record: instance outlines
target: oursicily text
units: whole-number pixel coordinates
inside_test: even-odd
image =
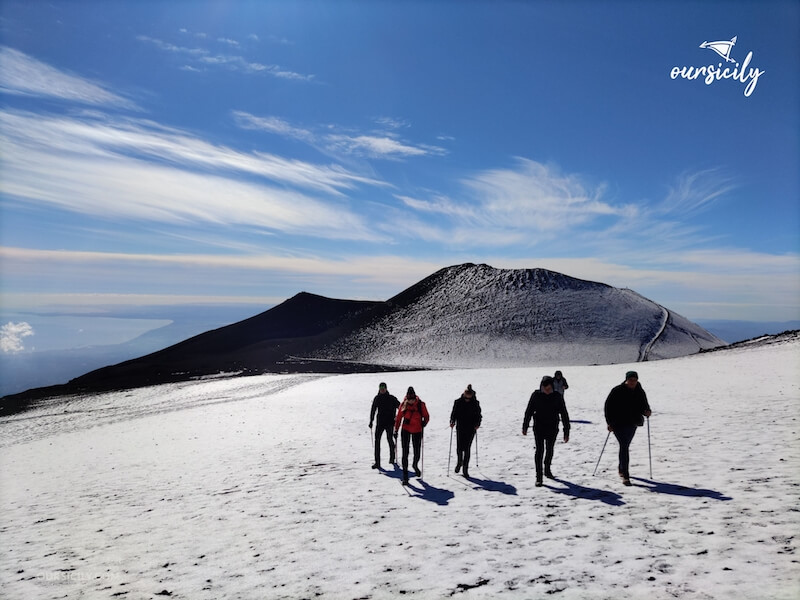
[[[707,86],[715,82],[724,79],[731,79],[739,82],[746,86],[744,90],[744,96],[748,97],[753,93],[759,78],[765,71],[752,67],[748,68],[754,54],[750,51],[741,65],[737,62],[733,68],[723,66],[722,61],[717,65],[711,64],[699,67],[673,67],[670,73],[671,79],[683,78],[690,80],[703,79]]]

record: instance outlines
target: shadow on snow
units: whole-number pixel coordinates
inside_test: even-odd
[[[610,491],[587,487],[575,484],[562,479],[553,480],[567,487],[555,487],[551,485],[544,486],[556,493],[563,494],[577,498],[600,501],[613,506],[621,506],[625,504],[620,494]]]
[[[635,477],[630,478],[645,485],[633,484],[637,487],[643,488],[656,493],[666,494],[689,497],[701,497],[724,501],[732,500],[732,497],[726,496],[719,492],[709,489],[693,488]]]
[[[466,481],[470,482],[487,491],[498,492],[509,495],[517,495],[517,488],[514,486],[503,482],[486,479],[481,479],[474,477],[469,477]]]
[[[414,479],[412,485],[411,481],[404,488],[411,497],[415,497],[441,505],[447,505],[455,495],[452,491],[432,486],[421,479]],[[380,472],[386,476],[399,480],[402,480],[403,471],[396,463],[393,470],[380,469]]]
[[[414,481],[417,485],[410,483],[405,487],[407,491],[412,492],[409,496],[420,498],[424,500],[430,501],[443,506],[448,504],[451,499],[455,496],[454,492],[441,488],[437,488],[427,483],[421,479]]]

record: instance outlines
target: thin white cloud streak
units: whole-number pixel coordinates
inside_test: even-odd
[[[220,54],[214,54],[205,48],[191,48],[183,46],[179,46],[163,40],[145,35],[138,35],[136,40],[149,44],[162,51],[178,55],[183,55],[188,59],[192,59],[203,65],[223,67],[238,72],[249,74],[265,73],[278,78],[297,81],[310,82],[315,81],[315,74],[303,74],[289,70],[278,65],[266,64],[249,60],[240,55]],[[240,42],[227,38],[218,38],[217,42],[238,48]],[[194,65],[183,65],[181,69],[188,70],[186,67]]]
[[[44,250],[8,247],[0,247],[0,262],[7,273],[26,273],[32,268],[44,268],[48,265],[58,269],[64,267],[77,268],[95,265],[111,265],[125,270],[125,265],[158,265],[183,268],[190,267],[213,269],[231,269],[251,271],[278,271],[286,273],[325,276],[344,276],[353,277],[361,281],[382,282],[398,282],[416,276],[423,277],[446,265],[432,261],[407,259],[399,256],[349,255],[336,260],[313,257],[278,256],[269,254],[237,255],[195,254],[143,254],[56,250]]]
[[[144,35],[140,35],[135,38],[139,41],[149,43],[153,45],[159,49],[167,52],[190,55],[191,56],[205,56],[209,54],[209,51],[199,48],[192,48],[180,46],[170,43],[164,41],[159,39]]]
[[[110,91],[101,84],[79,76],[68,74],[14,49],[0,45],[0,91],[10,94],[48,98],[96,106],[115,107],[139,111],[139,107],[133,102]]]
[[[263,131],[284,137],[295,139],[311,143],[315,142],[315,136],[310,130],[293,126],[285,120],[272,116],[262,117],[258,117],[242,111],[233,111],[234,120],[240,128],[248,130],[258,130]]]
[[[330,135],[325,138],[329,149],[333,151],[341,151],[348,154],[355,154],[373,157],[386,157],[397,156],[402,157],[423,156],[431,153],[429,149],[405,144],[390,137],[384,137],[365,135],[352,136],[340,135]]]
[[[295,126],[283,119],[272,116],[257,116],[241,111],[233,111],[234,120],[239,127],[249,130],[259,130],[284,137],[301,141],[331,154],[350,155],[370,158],[393,159],[436,155],[440,156],[447,153],[445,149],[431,145],[415,145],[399,140],[393,133],[363,134],[326,133]],[[401,126],[399,121],[383,122],[386,127],[395,128]]]
[[[0,293],[0,300],[4,307],[15,310],[24,309],[67,312],[71,314],[96,313],[98,308],[121,307],[165,306],[206,305],[256,305],[265,306],[277,304],[286,300],[287,296],[203,295],[179,294],[104,293]]]
[[[0,247],[0,264],[9,290],[14,289],[14,294],[0,292],[0,301],[5,306],[25,307],[25,301],[37,305],[77,303],[75,294],[87,290],[95,292],[121,292],[131,290],[131,296],[179,296],[193,299],[189,303],[216,301],[221,297],[246,299],[235,301],[249,303],[252,298],[274,298],[282,292],[281,301],[301,291],[352,299],[385,299],[444,266],[436,261],[415,260],[389,255],[347,255],[334,258],[306,256],[256,255],[162,255],[40,250]],[[47,297],[38,298],[39,288]],[[61,290],[64,294],[54,294],[53,290]],[[89,299],[94,305],[101,302]],[[95,294],[78,294],[89,297]]]
[[[9,322],[0,328],[0,350],[4,353],[18,353],[24,350],[23,338],[34,335],[34,331],[31,325],[26,322]]]
[[[747,251],[734,248],[720,248],[711,250],[697,250],[684,252],[675,257],[679,263],[696,266],[709,270],[737,270],[748,276],[754,273],[767,273],[782,272],[789,274],[794,273],[800,280],[800,261],[797,254],[783,254],[777,255]]]
[[[657,207],[658,211],[665,214],[678,213],[685,215],[689,215],[705,209],[737,187],[733,179],[724,175],[720,169],[707,169],[701,171],[684,173],[679,176],[675,185],[671,187],[665,200]]]

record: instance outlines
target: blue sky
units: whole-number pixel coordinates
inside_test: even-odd
[[[477,261],[505,268],[545,268],[634,290],[692,319],[716,318],[770,321],[800,319],[800,2],[125,2],[3,2],[0,6],[0,220],[0,300],[5,311],[113,314],[115,307],[235,303],[270,306],[302,290],[334,297],[386,299],[443,266]],[[671,78],[674,67],[740,67],[751,52],[742,80]],[[701,43],[733,39],[729,62]]]

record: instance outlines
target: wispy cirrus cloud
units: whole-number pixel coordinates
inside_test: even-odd
[[[670,187],[668,194],[656,209],[660,212],[666,214],[680,213],[685,215],[706,209],[737,187],[733,178],[727,175],[721,169],[704,169],[692,172],[685,172],[679,175],[674,185]]]
[[[371,157],[399,157],[424,156],[432,153],[430,147],[415,146],[407,144],[388,136],[360,135],[353,136],[343,135],[330,135],[325,138],[329,148],[336,151],[341,151],[348,154],[359,154]]]
[[[314,75],[299,73],[275,64],[267,64],[257,61],[251,60],[240,54],[231,54],[215,52],[206,48],[181,46],[160,39],[145,35],[139,35],[136,39],[141,42],[149,44],[162,51],[180,56],[191,63],[179,66],[182,70],[191,71],[201,71],[206,68],[222,68],[246,74],[266,74],[278,78],[289,80],[309,82],[316,80]],[[239,49],[241,45],[237,40],[222,37],[217,38],[217,42],[228,47]]]
[[[259,117],[253,115],[242,111],[233,111],[234,120],[240,128],[250,130],[258,130],[263,131],[284,137],[300,140],[310,143],[314,143],[316,139],[315,134],[308,129],[294,126],[282,119],[273,116]]]
[[[233,116],[236,123],[244,129],[259,130],[284,137],[302,141],[334,155],[349,155],[390,160],[424,156],[440,156],[448,153],[444,148],[432,145],[414,144],[401,139],[391,130],[408,126],[399,120],[384,118],[375,121],[380,125],[384,125],[383,130],[377,132],[355,133],[344,131],[342,127],[330,126],[323,128],[298,127],[283,119],[273,116],[258,116],[242,111],[233,111]]]
[[[101,83],[95,82],[79,76],[64,72],[12,48],[0,45],[0,91],[8,94],[56,99],[88,105],[120,108],[139,111],[139,107],[133,102],[111,91]]]
[[[587,253],[606,257],[672,255],[680,251],[720,241],[711,238],[695,215],[724,198],[737,184],[716,169],[680,174],[663,198],[654,200],[624,201],[609,197],[605,183],[589,183],[580,175],[564,173],[557,167],[518,157],[511,167],[482,170],[461,179],[461,191],[445,195],[435,192],[424,192],[416,195],[395,194],[410,213],[404,216],[400,211],[392,219],[404,221],[406,232],[424,240],[436,240],[451,246],[468,242],[473,246],[496,247],[526,246],[547,248],[548,253]]]
[[[52,154],[54,158],[71,155],[104,158],[139,158],[172,163],[183,168],[220,170],[224,169],[262,177],[280,183],[337,195],[361,185],[385,186],[379,180],[358,175],[336,166],[323,166],[260,152],[242,152],[225,146],[215,145],[177,129],[169,128],[147,120],[111,118],[98,114],[89,114],[73,117],[60,117],[21,112],[0,111],[0,120],[7,143],[16,146],[22,152],[35,150]]]
[[[486,170],[464,179],[462,183],[469,189],[480,208],[482,216],[490,222],[499,225],[525,228],[532,231],[543,232],[557,227],[574,226],[602,216],[620,217],[632,214],[636,209],[631,205],[614,205],[603,199],[605,185],[589,185],[576,175],[564,174],[554,167],[523,158],[517,158],[515,168]]]
[[[519,157],[513,167],[484,170],[462,178],[460,182],[461,194],[450,196],[433,192],[419,195],[397,194],[402,206],[412,211],[412,218],[403,218],[407,231],[427,240],[436,239],[445,244],[496,247],[521,245],[530,246],[545,243],[550,244],[600,220],[615,222],[635,214],[638,208],[630,204],[615,204],[604,199],[605,185],[588,185],[578,176],[561,173],[557,168]],[[433,216],[438,217],[436,226],[432,228],[430,222]]]
[[[163,41],[163,40],[144,35],[138,35],[136,39],[141,42],[149,43],[162,51],[199,57],[205,56],[209,55],[209,51],[201,48],[194,48],[182,46]]]
[[[203,223],[225,225],[245,225],[263,230],[330,239],[370,240],[376,236],[362,217],[349,209],[344,192],[363,185],[384,186],[384,182],[360,176],[335,166],[322,166],[261,153],[244,153],[227,147],[214,145],[185,133],[142,120],[112,119],[103,116],[55,117],[29,113],[0,111],[0,133],[4,149],[3,170],[0,191],[20,201],[51,205],[61,209],[105,218],[134,219],[175,224]]]

